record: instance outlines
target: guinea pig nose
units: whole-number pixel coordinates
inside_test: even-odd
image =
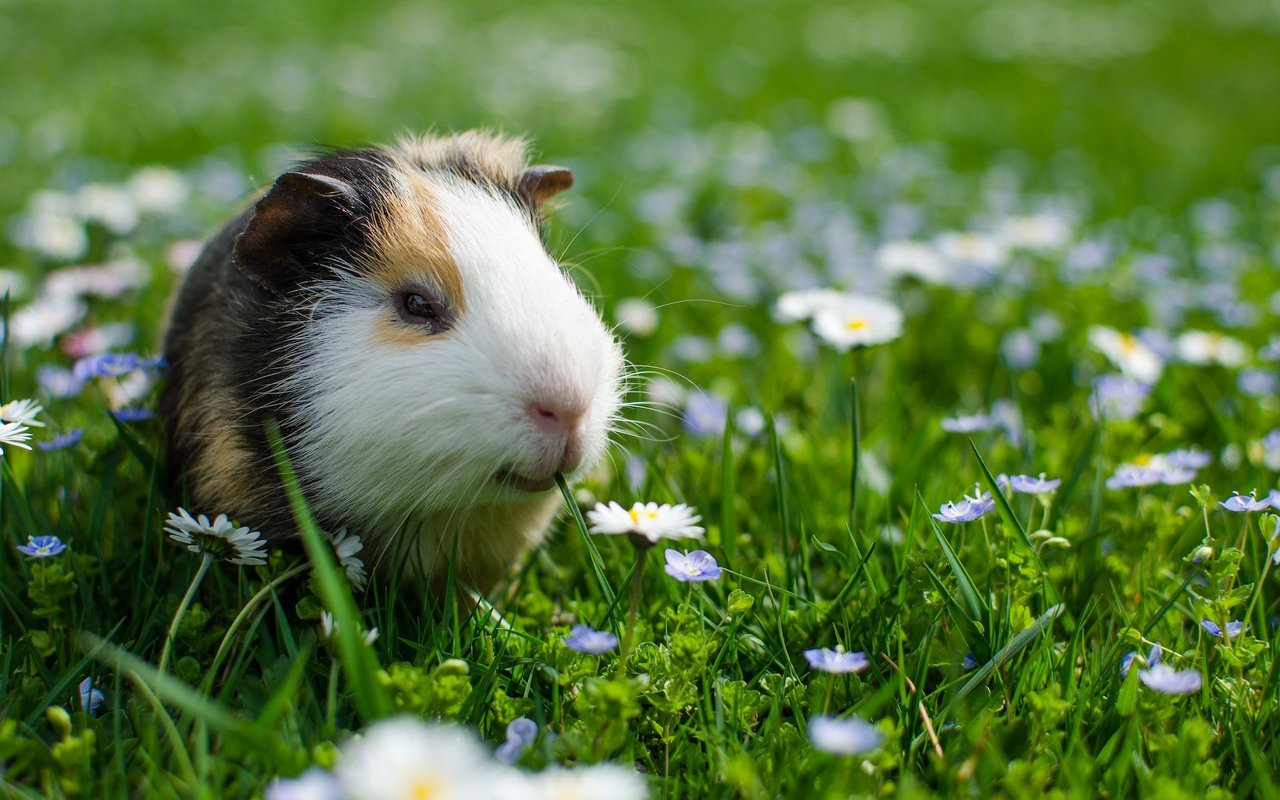
[[[575,408],[561,407],[556,404],[540,402],[535,400],[528,403],[526,409],[529,416],[540,430],[553,435],[571,434],[576,430],[583,415],[582,411]]]

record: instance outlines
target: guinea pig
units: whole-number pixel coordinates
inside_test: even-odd
[[[309,507],[323,530],[360,533],[384,574],[389,566],[421,583],[439,581],[451,561],[458,577],[483,592],[526,550],[542,540],[559,506],[555,473],[578,477],[603,456],[620,404],[623,359],[617,340],[547,250],[541,233],[549,200],[573,184],[572,173],[561,167],[528,166],[523,141],[475,131],[449,136],[405,139],[393,146],[331,152],[281,175],[260,199],[214,234],[184,280],[172,309],[163,343],[169,370],[159,405],[167,427],[169,471],[192,510],[225,514],[274,538],[297,533],[265,433],[266,423],[276,420]]]

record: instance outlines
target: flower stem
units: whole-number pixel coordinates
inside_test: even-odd
[[[161,655],[158,666],[158,671],[162,674],[166,673],[166,668],[178,627],[190,604],[212,561],[212,557],[207,553],[203,553],[200,566],[179,606],[171,623]]]
[[[632,580],[629,612],[617,669],[618,675],[624,676],[627,661],[635,643],[635,639],[639,608],[643,590],[643,578],[647,553],[652,544],[646,543],[642,544],[638,541],[639,537],[633,537],[632,542],[635,548],[636,556],[636,563]]]

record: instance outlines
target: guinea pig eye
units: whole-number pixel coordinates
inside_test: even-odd
[[[442,304],[422,292],[412,291],[405,291],[400,294],[398,302],[400,315],[403,321],[409,324],[428,327],[433,334],[443,331],[447,326],[447,313]]]

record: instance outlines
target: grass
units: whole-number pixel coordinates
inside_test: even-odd
[[[331,764],[347,735],[392,712],[457,720],[496,745],[513,717],[531,717],[543,732],[524,767],[614,761],[643,771],[654,797],[1275,796],[1280,775],[1275,571],[1272,515],[1226,513],[1216,501],[1276,485],[1275,390],[1244,391],[1277,371],[1265,352],[1275,328],[1280,190],[1275,13],[1241,2],[986,4],[921,3],[788,8],[715,2],[637,7],[388,5],[362,11],[297,3],[21,5],[0,26],[0,61],[9,77],[0,135],[0,210],[12,219],[0,259],[28,284],[9,301],[12,320],[65,265],[136,257],[144,278],[117,297],[90,296],[80,329],[127,322],[134,336],[116,348],[153,352],[180,242],[201,237],[285,162],[292,146],[390,139],[401,130],[489,125],[532,133],[549,161],[570,163],[580,183],[550,229],[554,248],[612,323],[625,297],[655,306],[657,327],[618,330],[647,379],[631,415],[645,435],[623,438],[603,473],[565,490],[576,513],[600,500],[686,502],[699,508],[723,577],[694,586],[667,579],[649,552],[632,655],[581,656],[560,643],[575,621],[625,636],[636,558],[627,542],[587,535],[581,513],[562,514],[547,545],[526,557],[480,605],[379,580],[352,595],[313,530],[261,568],[212,564],[177,629],[168,674],[156,671],[171,623],[201,561],[165,539],[159,422],[113,420],[124,381],[96,381],[69,399],[41,394],[38,367],[71,365],[74,336],[28,346],[7,334],[0,400],[42,397],[50,433],[84,428],[83,443],[54,453],[5,448],[0,486],[0,794],[16,797],[259,797],[273,777]],[[1061,249],[1014,251],[990,278],[959,285],[889,279],[872,267],[879,242],[975,230],[1048,207],[1062,212],[1071,234]],[[1086,340],[1092,327],[1221,331],[1246,345],[1248,369],[1171,361],[1134,419],[1096,419],[1092,380],[1116,368]],[[145,163],[177,169],[187,197],[121,231],[75,216],[88,241],[74,259],[52,258],[20,243],[37,191],[122,184]],[[817,284],[886,295],[907,313],[902,338],[847,355],[771,314],[780,293]],[[1120,463],[1192,445],[1214,456],[1190,483],[1117,490],[1106,487]],[[809,742],[807,721],[819,713],[856,715],[878,726],[883,746],[859,757],[827,755]],[[1201,690],[1176,698],[1146,688],[1121,658],[1159,641],[1169,664],[1203,674]],[[802,651],[839,645],[868,654],[872,666],[860,676],[811,672]],[[1007,400],[1017,429],[947,434],[940,420]],[[950,526],[930,516],[977,486],[992,492],[998,508],[977,521]],[[1000,491],[995,475],[1043,472],[1064,480],[1049,502]],[[52,532],[71,546],[55,559],[25,559],[13,546]],[[82,712],[76,687],[90,674],[105,696],[99,716]],[[1245,633],[1227,642],[1208,635],[1200,621],[1244,620]],[[337,618],[336,648],[318,633],[321,608]]]

